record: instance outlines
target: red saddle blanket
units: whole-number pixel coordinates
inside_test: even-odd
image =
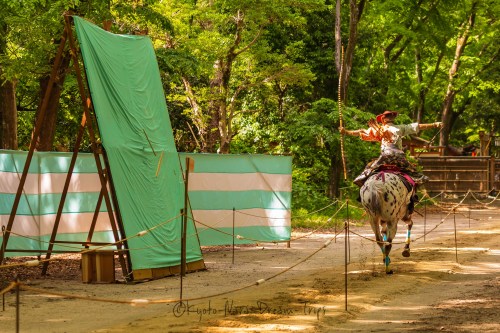
[[[410,176],[403,172],[398,168],[394,166],[386,165],[388,166],[382,166],[382,167],[378,169],[378,175],[383,178],[381,180],[385,181],[384,173],[390,173],[398,175],[400,177],[407,188],[409,192],[413,191],[415,187],[415,182]]]

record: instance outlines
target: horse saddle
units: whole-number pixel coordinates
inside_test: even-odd
[[[415,181],[407,174],[401,171],[398,167],[389,165],[384,165],[378,169],[378,177],[382,177],[382,180],[385,181],[385,173],[390,173],[399,176],[406,188],[407,188],[408,192],[412,193],[415,189],[416,185]]]

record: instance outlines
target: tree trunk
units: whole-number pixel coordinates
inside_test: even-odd
[[[216,142],[219,142],[222,147],[221,129],[222,105],[226,103],[226,97],[223,93],[224,79],[224,73],[225,59],[218,59],[214,65],[215,73],[214,71],[214,76],[210,83],[211,97],[209,104],[209,110],[210,120],[209,122],[207,146],[209,151],[213,153]],[[226,153],[222,151],[220,146],[217,152],[222,153]],[[227,75],[230,75],[230,71]]]
[[[349,35],[349,41],[346,49],[345,60],[344,68],[345,68],[342,80],[343,83],[341,92],[342,96],[342,101],[347,101],[348,86],[349,84],[353,61],[354,59],[355,49],[357,42],[358,32],[357,28],[365,5],[365,0],[361,0],[357,4],[355,0],[350,0],[350,12]]]
[[[421,58],[420,49],[417,47],[415,50],[415,58],[417,81],[419,87],[418,96],[417,108],[415,114],[414,112],[413,119],[418,123],[422,123],[425,111],[425,99],[426,95],[424,86],[423,85],[423,77],[421,63]]]
[[[340,75],[342,63],[341,65],[342,55],[341,53],[342,49],[341,26],[341,0],[337,0],[336,2],[335,17],[335,28],[334,32],[335,38],[335,63],[337,71]]]
[[[340,193],[339,192],[341,177],[341,172],[343,168],[342,162],[339,154],[330,154],[331,160],[329,171],[329,175],[328,198],[338,198]]]
[[[37,139],[36,150],[41,151],[51,151],[53,147],[53,144],[56,131],[57,121],[57,115],[59,107],[59,99],[62,91],[65,78],[71,59],[69,52],[66,52],[63,57],[58,70],[58,76],[54,83],[51,92],[45,113],[45,115],[39,137]],[[47,90],[50,77],[49,76],[45,76],[40,79],[41,97],[39,105],[36,114],[36,119],[40,112],[46,90]]]
[[[441,116],[442,118],[443,128],[440,135],[440,146],[447,147],[451,130],[453,109],[453,103],[456,96],[455,79],[459,69],[460,63],[460,59],[464,52],[469,35],[470,30],[474,27],[477,3],[478,2],[473,2],[471,11],[462,33],[458,38],[455,53],[454,60],[451,67],[450,66],[447,91],[444,100]]]
[[[420,87],[419,90],[419,99],[417,105],[417,109],[413,119],[417,122],[420,123],[424,122],[426,97],[437,76],[440,71],[440,64],[444,56],[444,51],[439,54],[437,58],[433,73],[424,86],[423,82],[424,83],[422,71],[420,64],[420,50],[416,49],[416,61],[417,81]]]
[[[11,81],[7,80],[0,87],[0,149],[9,149],[14,150],[18,149],[17,132],[17,113],[15,93],[15,84]],[[1,75],[1,68],[0,70],[0,77]]]
[[[0,149],[12,149],[14,150],[18,148],[17,135],[17,113],[15,93],[15,82],[11,80],[4,81],[2,77],[3,71],[0,66]],[[7,47],[6,34],[7,36],[8,28],[4,22],[0,22],[0,55],[6,55]]]
[[[233,43],[223,58],[218,60],[215,65],[215,73],[214,78],[211,83],[214,98],[211,109],[212,124],[217,124],[220,145],[217,152],[222,154],[226,154],[230,153],[230,145],[232,138],[231,128],[232,118],[232,113],[229,106],[229,99],[228,97],[233,64],[236,57],[253,44],[260,34],[260,32],[251,43],[242,49],[237,51],[242,39],[242,34],[244,26],[244,14],[239,10],[234,18],[236,25],[235,34]]]
[[[358,4],[356,0],[349,0],[350,9],[349,34],[348,43],[343,56],[341,55],[343,48],[341,37],[341,10],[341,1],[337,0],[335,15],[335,41],[336,67],[339,74],[339,80],[338,95],[340,104],[345,105],[347,101],[348,86],[351,72],[358,35],[357,30],[358,24],[363,12],[366,0],[360,0]],[[343,168],[342,162],[339,156],[332,155],[331,159],[330,176],[330,180],[328,192],[331,197],[336,197],[339,193],[341,168]]]
[[[201,152],[207,152],[207,141],[206,126],[203,115],[203,111],[197,100],[191,84],[187,77],[183,76],[181,78],[183,82],[188,102],[193,110],[193,116],[191,118],[197,130],[198,137],[195,136],[194,139],[196,141],[197,145]],[[195,134],[193,131],[193,137]]]

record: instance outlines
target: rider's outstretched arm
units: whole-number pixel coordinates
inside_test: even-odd
[[[371,128],[367,129],[349,130],[344,129],[346,128],[340,127],[339,130],[341,134],[345,134],[353,136],[357,136],[361,138],[362,140],[367,141],[380,141],[380,136]]]
[[[423,124],[418,124],[419,130],[424,130],[432,128],[438,128],[442,127],[442,122],[433,122],[435,123]]]
[[[343,132],[341,129],[341,133],[353,136],[360,136],[361,132],[364,132],[364,130],[349,130],[343,129]]]

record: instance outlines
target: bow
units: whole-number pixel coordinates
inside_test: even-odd
[[[338,92],[338,104],[339,120],[340,128],[344,127],[343,126],[342,107],[341,90],[342,78],[343,74],[344,56],[344,49],[342,45],[341,60],[339,77]],[[346,163],[345,159],[344,146],[344,134],[341,134],[340,138],[341,154],[342,161],[344,174],[344,180],[348,179],[347,178]]]
[[[437,136],[438,135],[440,134],[444,127],[442,125],[440,129],[431,139],[430,139],[428,143],[425,147],[426,150],[428,150],[430,146]],[[418,159],[422,153],[423,151],[423,150],[419,152],[419,153],[416,157],[416,159]]]

